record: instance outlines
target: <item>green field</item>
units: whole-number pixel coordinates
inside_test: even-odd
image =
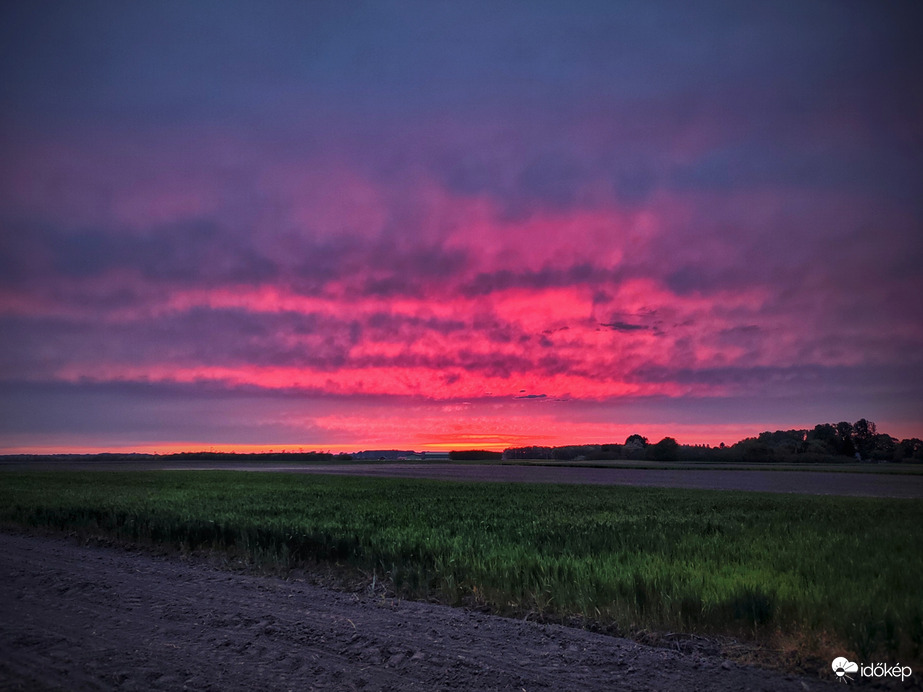
[[[287,567],[330,560],[372,573],[408,596],[437,597],[450,603],[478,603],[500,613],[576,617],[631,633],[641,630],[730,634],[765,641],[785,641],[806,654],[834,649],[862,660],[919,661],[923,652],[923,501],[628,487],[471,483],[261,473],[164,471],[160,472],[11,472],[0,475],[0,522],[107,535],[135,542],[166,544],[184,550],[228,550],[260,564]]]

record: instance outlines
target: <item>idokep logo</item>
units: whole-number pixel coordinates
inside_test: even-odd
[[[865,664],[861,665],[851,661],[844,657],[838,657],[832,661],[832,668],[840,683],[855,679],[850,674],[859,674],[863,677],[874,678],[894,677],[899,678],[902,682],[912,675],[911,667],[898,664],[892,666],[882,663]]]
[[[854,662],[850,661],[844,657],[839,657],[833,660],[832,665],[833,671],[841,682],[854,679],[847,673],[854,673],[858,672],[858,665]]]

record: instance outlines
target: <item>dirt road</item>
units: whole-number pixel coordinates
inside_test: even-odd
[[[85,546],[67,538],[0,534],[0,689],[7,690],[450,690],[794,690],[833,690],[834,683],[790,676],[731,663],[715,655],[647,647],[632,641],[559,626],[529,623],[425,603],[398,601],[369,593],[345,593],[317,587],[301,581],[223,571],[203,563],[110,547]]]

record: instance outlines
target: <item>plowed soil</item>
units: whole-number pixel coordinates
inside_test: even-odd
[[[108,546],[88,545],[69,538],[0,533],[0,689],[9,690],[484,690],[728,690],[832,690],[840,687],[827,680],[799,677],[732,663],[704,646],[676,650],[566,627],[515,620],[428,603],[401,601],[365,588],[353,593],[319,587],[302,580],[228,571],[202,561]]]
[[[0,471],[65,470],[129,471],[134,470],[233,470],[257,472],[307,473],[429,479],[474,482],[591,484],[596,485],[619,485],[833,495],[923,499],[923,474],[897,473],[843,473],[818,470],[735,469],[731,468],[681,469],[661,468],[607,468],[603,467],[400,462],[372,463],[304,464],[247,463],[236,461],[80,461],[64,459],[50,461],[34,461],[0,458]]]

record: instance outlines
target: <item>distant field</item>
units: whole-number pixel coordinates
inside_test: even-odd
[[[511,483],[537,483],[599,485],[631,485],[660,487],[918,499],[923,501],[923,476],[916,465],[890,464],[797,465],[763,464],[742,465],[689,462],[650,462],[644,461],[578,462],[519,461],[514,463],[442,462],[398,461],[394,462],[290,462],[266,461],[254,462],[189,458],[181,460],[77,460],[65,458],[52,460],[32,460],[0,459],[0,472],[21,471],[68,471],[97,470],[101,471],[218,470],[287,473],[354,475],[384,478],[414,478],[453,481]]]
[[[407,595],[436,597],[454,603],[478,603],[498,612],[575,616],[627,631],[649,629],[783,638],[805,652],[835,647],[866,660],[920,660],[923,643],[923,606],[918,579],[923,570],[923,501],[628,487],[465,483],[311,475],[185,472],[7,472],[0,483],[0,521],[107,535],[131,541],[161,543],[184,549],[228,550],[265,564],[289,567],[320,560],[337,561],[386,578]]]
[[[675,470],[685,469],[786,471],[889,474],[910,475],[923,475],[923,464],[905,463],[882,463],[860,462],[830,463],[737,462],[675,461],[666,462],[641,460],[582,460],[572,461],[550,460],[506,460],[498,463],[505,465],[526,465],[564,467],[570,466],[594,468],[629,468]],[[475,463],[489,464],[498,462],[484,461]]]

